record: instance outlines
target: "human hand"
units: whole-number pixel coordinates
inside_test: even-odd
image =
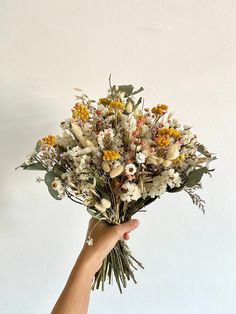
[[[85,262],[89,267],[89,268],[94,274],[98,271],[101,266],[104,259],[113,248],[118,241],[122,239],[128,240],[130,232],[138,227],[139,223],[138,219],[131,219],[128,221],[119,225],[111,226],[102,221],[98,222],[95,218],[91,218],[89,222],[86,238],[90,235],[93,241],[93,245],[89,246],[85,241],[85,243],[79,257],[79,261],[83,266]],[[92,231],[91,236],[90,234],[91,230]]]

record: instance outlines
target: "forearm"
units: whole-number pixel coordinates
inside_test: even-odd
[[[64,289],[61,294],[52,311],[51,314],[86,314],[88,310],[88,306],[89,302],[91,287],[96,270],[96,266],[93,260],[85,257],[83,251],[78,258],[72,270],[68,280]]]

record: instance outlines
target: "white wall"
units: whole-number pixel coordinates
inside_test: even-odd
[[[213,165],[216,169],[213,178],[205,178],[201,194],[207,203],[205,217],[191,202],[186,194],[166,195],[159,201],[148,207],[148,213],[138,215],[142,223],[129,242],[134,254],[145,264],[145,270],[137,272],[138,286],[130,284],[122,296],[115,287],[107,287],[104,293],[96,292],[91,295],[90,313],[115,314],[157,314],[235,314],[236,285],[235,176],[235,134],[236,58],[236,2],[232,0],[139,0],[101,1],[61,0],[57,1],[1,0],[0,27],[1,131],[1,151],[0,266],[0,314],[36,314],[49,313],[64,284],[82,245],[89,216],[85,209],[66,200],[59,202],[51,199],[44,186],[34,183],[37,173],[13,170],[32,149],[37,139],[47,134],[59,131],[59,121],[69,116],[74,100],[74,87],[81,87],[93,97],[104,96],[108,86],[108,75],[112,71],[114,83],[132,83],[137,87],[144,85],[146,104],[168,103],[181,122],[194,125],[200,141],[206,144],[219,158]]]

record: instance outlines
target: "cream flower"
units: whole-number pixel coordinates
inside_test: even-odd
[[[126,165],[125,168],[125,174],[128,175],[133,175],[135,174],[137,170],[136,166],[132,163],[130,163]]]

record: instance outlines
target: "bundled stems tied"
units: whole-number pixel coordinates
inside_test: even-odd
[[[99,289],[101,284],[102,291],[104,291],[104,287],[106,280],[110,285],[114,276],[118,286],[120,293],[122,293],[122,287],[126,288],[128,280],[132,279],[136,283],[135,277],[133,272],[139,268],[137,267],[144,269],[143,265],[133,257],[130,251],[128,246],[124,240],[119,240],[114,247],[103,261],[102,265],[95,275],[94,281],[92,286],[92,290]]]

